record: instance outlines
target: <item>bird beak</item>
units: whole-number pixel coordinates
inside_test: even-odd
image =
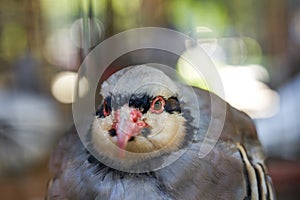
[[[129,107],[125,105],[115,112],[115,121],[116,119],[115,127],[117,135],[117,139],[119,148],[124,152],[125,149],[127,144],[130,139],[131,138],[139,134],[141,130],[142,129],[148,125],[142,120],[142,114],[138,109]]]

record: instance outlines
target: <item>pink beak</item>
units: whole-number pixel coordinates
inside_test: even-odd
[[[148,125],[141,119],[142,115],[142,114],[138,109],[129,107],[127,106],[123,106],[123,107],[115,112],[115,118],[116,120],[115,127],[117,135],[118,144],[119,148],[123,151],[122,155],[124,155],[124,151],[130,138],[131,138],[139,134],[142,128],[146,127]]]

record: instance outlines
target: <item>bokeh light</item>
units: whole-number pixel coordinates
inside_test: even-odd
[[[100,20],[99,20],[95,18],[88,18],[86,23],[86,27],[84,27],[84,20],[85,19],[81,18],[73,22],[73,23],[70,29],[71,35],[71,39],[77,47],[82,48],[90,48],[96,46],[104,37],[104,28]],[[84,30],[86,30],[87,34],[86,37]]]
[[[203,48],[206,53],[211,56],[214,54],[218,47],[218,43],[217,38],[214,31],[211,29],[207,27],[201,26],[197,26],[195,35],[193,36],[197,41],[198,45]]]
[[[183,58],[180,58],[178,61],[177,65],[177,69],[180,76],[184,81],[187,84],[204,89],[209,90],[208,84],[203,76],[200,71],[196,70],[196,68],[191,64]]]
[[[191,47],[187,45],[187,51],[193,54],[195,48],[202,48],[209,55],[219,71],[219,74],[222,80],[225,92],[225,100],[227,101],[233,106],[247,113],[253,118],[265,118],[270,117],[276,114],[279,108],[279,95],[265,84],[270,81],[268,71],[263,66],[256,64],[260,62],[262,52],[260,46],[256,40],[248,37],[216,38],[214,31],[207,27],[198,26],[193,37],[197,40],[198,46],[196,47]],[[214,92],[208,86],[204,77],[195,68],[182,58],[180,58],[177,64],[177,69],[182,78],[189,84],[204,89]],[[255,63],[250,65],[249,63]]]
[[[262,67],[258,65],[251,66],[227,66],[218,70],[221,76],[224,87],[226,99],[231,105],[239,109],[244,111],[248,114],[253,118],[266,118],[275,115],[279,108],[279,96],[276,92],[272,90],[265,84],[260,81],[267,80],[269,77],[267,71]]]
[[[218,40],[218,44],[223,50],[223,52],[225,56],[223,62],[225,62],[232,65],[255,64],[259,64],[261,62],[262,54],[261,46],[259,44],[255,39],[248,37],[224,37],[226,38],[221,38]]]
[[[64,28],[66,29],[60,29],[56,30],[51,34],[48,37],[46,41],[44,52],[45,57],[49,63],[50,63],[54,65],[62,67],[66,69],[73,69],[79,66],[80,65],[78,61],[78,49],[72,41],[70,36],[70,32],[69,29]]]
[[[80,80],[77,80],[77,73],[73,72],[61,72],[55,76],[52,82],[51,90],[52,94],[55,98],[57,100],[62,103],[69,104],[69,103],[73,103],[74,99],[76,84],[78,84],[78,93],[80,97],[82,97],[86,95],[89,89],[89,84],[86,78],[81,76]]]

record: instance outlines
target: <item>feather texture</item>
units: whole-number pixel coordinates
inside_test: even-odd
[[[121,200],[142,199],[187,199],[191,200],[202,199],[212,200],[217,199],[273,199],[272,187],[264,163],[264,154],[251,119],[245,114],[233,108],[215,95],[201,89],[193,88],[198,100],[197,104],[201,115],[198,128],[192,122],[193,116],[184,111],[182,116],[186,119],[185,130],[187,136],[197,129],[196,136],[181,157],[168,166],[154,171],[142,173],[131,173],[117,170],[109,167],[97,160],[83,145],[78,136],[75,128],[62,140],[53,154],[50,166],[55,175],[48,194],[48,199],[116,199]],[[219,115],[211,111],[211,101],[217,102],[217,107],[225,105],[226,111],[225,122],[220,136],[214,148],[203,158],[199,158],[199,152],[210,122],[214,121],[215,125],[222,121]],[[173,156],[172,152],[165,152],[164,156]],[[110,86],[103,84],[103,90]],[[171,151],[180,151],[176,148]],[[106,89],[104,93],[110,94]],[[189,99],[186,95],[183,99]],[[186,140],[183,136],[180,140]],[[181,86],[180,90],[185,87]]]

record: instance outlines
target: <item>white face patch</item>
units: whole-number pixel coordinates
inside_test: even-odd
[[[167,152],[171,152],[180,148],[184,139],[186,133],[185,130],[185,124],[186,120],[181,114],[175,113],[172,114],[164,112],[159,114],[151,113],[149,112],[143,116],[145,122],[149,125],[150,133],[146,137],[141,134],[135,136],[133,140],[128,142],[126,147],[126,151],[140,155],[136,157],[137,160],[131,160],[130,162],[135,162],[138,160],[143,160],[149,158],[155,157]],[[120,150],[117,145],[117,137],[109,135],[109,130],[113,128],[113,117],[109,116],[103,118],[99,118],[95,117],[92,128],[92,139],[93,147],[102,155],[108,157],[112,159],[119,159]]]
[[[167,124],[168,118],[170,115],[170,114],[165,112],[158,114],[153,113],[149,112],[148,112],[143,116],[145,116],[145,120],[147,124],[149,124],[151,131],[151,132],[148,136],[148,138],[150,138],[154,137],[162,132],[167,127],[165,127]]]
[[[146,137],[142,136],[142,135],[135,137],[134,141],[128,143],[126,150],[133,152],[141,152],[145,153],[157,151],[163,151],[165,152],[178,149],[181,145],[185,135],[185,119],[179,114],[160,113],[162,114],[150,114],[150,120],[146,119],[146,123],[150,125],[150,134]]]
[[[105,132],[106,130],[107,132],[112,128],[113,120],[113,112],[112,114],[104,118],[98,118],[98,120],[97,120],[101,129]]]

